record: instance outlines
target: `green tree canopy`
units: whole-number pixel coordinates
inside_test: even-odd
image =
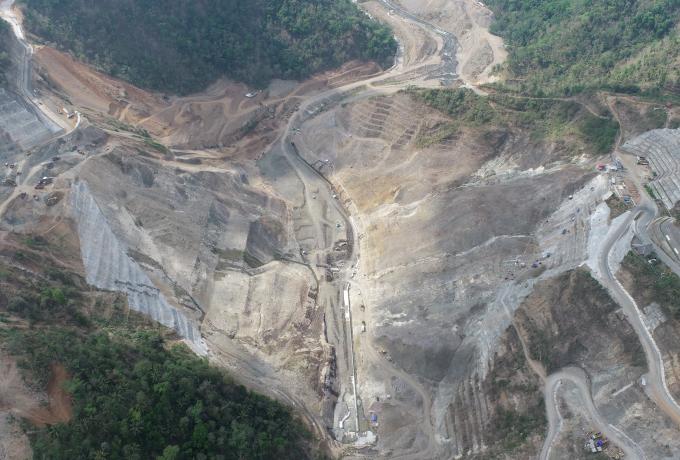
[[[300,79],[316,72],[338,66],[351,59],[373,60],[381,64],[390,63],[396,50],[396,43],[389,29],[373,21],[348,0],[24,0],[28,28],[33,32],[71,51],[77,56],[92,63],[111,75],[125,79],[139,86],[163,91],[183,93],[199,90],[222,75],[256,85],[264,85],[272,78]]]

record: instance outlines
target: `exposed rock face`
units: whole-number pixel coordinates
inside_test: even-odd
[[[92,196],[86,183],[81,181],[73,185],[71,195],[73,214],[76,222],[81,243],[81,253],[88,283],[101,289],[123,292],[127,294],[130,307],[173,329],[190,343],[193,349],[201,354],[205,354],[207,350],[196,323],[168,303],[164,296],[134,260],[128,256],[126,246],[114,234],[96,202]]]
[[[204,156],[202,164],[194,165],[177,161],[171,153],[154,150],[133,141],[94,147],[87,158],[73,172],[78,178],[73,187],[71,202],[79,225],[84,263],[94,286],[126,292],[132,305],[169,326],[204,350],[250,385],[279,398],[282,390],[315,406],[324,394],[323,385],[333,385],[332,374],[326,383],[324,375],[329,375],[333,350],[328,348],[322,335],[323,312],[316,303],[317,282],[312,271],[300,259],[289,203],[262,187],[256,172]],[[197,341],[199,328],[205,342]],[[242,373],[243,366],[252,372]],[[290,180],[297,180],[291,171]]]
[[[380,448],[387,452],[392,448],[424,452],[428,433],[425,424],[407,420],[403,406],[433,422],[431,438],[447,440],[438,444],[436,458],[482,453],[496,441],[488,429],[496,422],[496,394],[490,393],[488,372],[494,367],[494,356],[519,302],[530,290],[535,278],[547,269],[560,271],[585,259],[585,237],[588,231],[587,216],[593,208],[587,202],[601,195],[599,184],[589,183],[590,173],[567,155],[560,145],[537,142],[521,129],[491,127],[461,128],[453,138],[427,146],[419,142],[419,137],[441,122],[442,115],[414,101],[405,94],[364,100],[335,108],[305,123],[295,143],[308,161],[321,167],[339,187],[357,223],[360,260],[357,284],[365,310],[355,311],[355,322],[366,321],[367,332],[357,347],[360,362],[365,359],[360,381],[363,400],[381,399]],[[377,355],[387,363],[370,363],[366,356]],[[568,200],[570,193],[581,199],[581,189],[584,201]],[[390,373],[401,375],[399,380],[388,380]],[[395,402],[383,401],[388,393]],[[562,210],[563,201],[573,205]],[[548,260],[545,251],[554,252]],[[411,445],[398,444],[408,439]]]
[[[25,149],[30,148],[50,138],[53,134],[40,120],[35,114],[27,108],[17,96],[1,88],[0,89],[0,134],[5,134],[11,143],[15,143]],[[3,145],[2,149],[7,148]]]
[[[7,41],[3,46],[11,58],[11,64],[7,72],[8,83],[6,88],[0,88],[0,136],[6,134],[12,142],[24,149],[28,149],[48,140],[61,129],[38,110],[37,106],[19,96],[23,91],[32,92],[30,60],[27,56],[28,50],[25,45],[19,42],[13,34],[8,34]]]
[[[680,162],[680,129],[656,129],[644,133],[630,140],[623,145],[623,149],[636,155],[647,157],[656,177],[650,182],[650,186],[668,209],[672,209],[680,200],[680,177],[678,177],[678,162]]]

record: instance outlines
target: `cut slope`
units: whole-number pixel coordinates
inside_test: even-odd
[[[309,447],[310,438],[298,419],[284,405],[247,390],[222,372],[176,343],[177,335],[129,311],[122,297],[90,288],[78,273],[83,267],[67,268],[59,255],[74,252],[69,242],[51,233],[45,237],[1,233],[0,253],[0,372],[0,435],[0,458],[39,458],[62,459],[108,458],[223,458],[298,459],[315,458]],[[28,450],[24,430],[29,436],[33,449],[33,457]],[[13,423],[17,418],[25,418],[25,423]],[[31,299],[22,305],[18,299]]]
[[[9,42],[10,34],[9,28],[4,21],[0,21],[0,85],[4,85],[7,81],[5,73],[10,64],[10,61],[7,47]]]

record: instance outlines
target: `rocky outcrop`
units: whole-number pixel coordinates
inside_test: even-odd
[[[148,276],[128,254],[128,248],[114,234],[85,182],[81,181],[74,184],[71,191],[71,202],[74,218],[77,224],[81,247],[81,253],[88,283],[98,288],[126,293],[131,308],[174,330],[189,343],[198,354],[207,354],[207,349],[196,323],[176,308],[170,305],[160,291],[154,285]]]

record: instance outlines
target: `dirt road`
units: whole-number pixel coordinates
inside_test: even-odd
[[[590,380],[582,369],[574,367],[567,367],[549,376],[545,383],[544,394],[549,425],[549,430],[540,455],[540,460],[549,460],[553,444],[561,429],[562,423],[562,418],[560,414],[557,399],[557,392],[563,380],[567,380],[573,383],[579,390],[590,418],[596,428],[600,431],[616,445],[622,448],[627,458],[641,460],[647,459],[644,453],[638,445],[618,429],[604,420],[595,406],[592,397]]]
[[[437,54],[425,63],[406,60],[414,63],[413,67],[404,65],[401,59],[389,71],[377,76],[317,94],[303,102],[298,113],[289,120],[285,130],[275,145],[274,153],[284,156],[304,186],[305,208],[314,221],[316,245],[305,257],[310,262],[332,250],[333,239],[328,239],[326,230],[328,221],[338,221],[339,228],[345,228],[351,251],[343,269],[338,275],[333,285],[341,299],[341,290],[351,282],[352,267],[356,266],[359,255],[355,239],[359,232],[329,179],[304,160],[295,144],[295,129],[332,106],[348,100],[357,100],[385,94],[392,94],[417,81],[436,80],[446,85],[456,79],[455,38],[449,33],[441,30],[397,7],[387,0],[381,0],[381,4],[394,16],[417,25],[427,34],[440,36],[442,45]],[[427,447],[416,452],[405,452],[395,458],[431,458],[435,453],[434,429],[432,425],[430,397],[417,381],[384,360],[369,346],[363,346],[365,357],[381,366],[389,375],[397,377],[411,386],[421,397],[424,403],[422,418],[428,440]],[[347,371],[339,374],[341,393],[352,393],[353,400],[359,398],[354,389],[358,386],[353,347],[349,342],[353,336],[352,330],[343,335],[345,343],[333,343],[338,350],[339,362],[346,356],[346,363],[340,362],[338,367]],[[352,325],[348,320],[348,324],[332,324],[328,327],[343,330]],[[349,420],[364,420],[364,414],[351,413]],[[327,321],[334,321],[337,315],[326,314]],[[356,403],[349,412],[356,412]],[[347,315],[351,319],[351,309]],[[405,50],[411,47],[401,46]]]
[[[13,8],[15,0],[3,0],[0,3],[0,17],[10,24],[20,46],[17,51],[20,55],[15,58],[19,63],[16,78],[16,86],[25,100],[30,106],[32,110],[49,130],[56,134],[63,130],[68,130],[72,128],[64,119],[44,105],[38,103],[34,96],[32,89],[32,64],[33,48],[26,40],[20,19]]]
[[[610,263],[610,255],[615,244],[629,229],[631,225],[635,225],[641,232],[645,233],[648,225],[654,218],[656,208],[647,198],[643,198],[642,202],[634,209],[623,224],[609,236],[602,246],[598,258],[598,265],[601,276],[600,282],[607,288],[613,298],[622,308],[628,320],[633,327],[640,340],[646,355],[649,371],[645,379],[647,392],[661,410],[669,416],[676,424],[680,425],[680,407],[671,395],[667,385],[665,375],[661,353],[651,334],[643,322],[640,310],[632,297],[616,278]]]

